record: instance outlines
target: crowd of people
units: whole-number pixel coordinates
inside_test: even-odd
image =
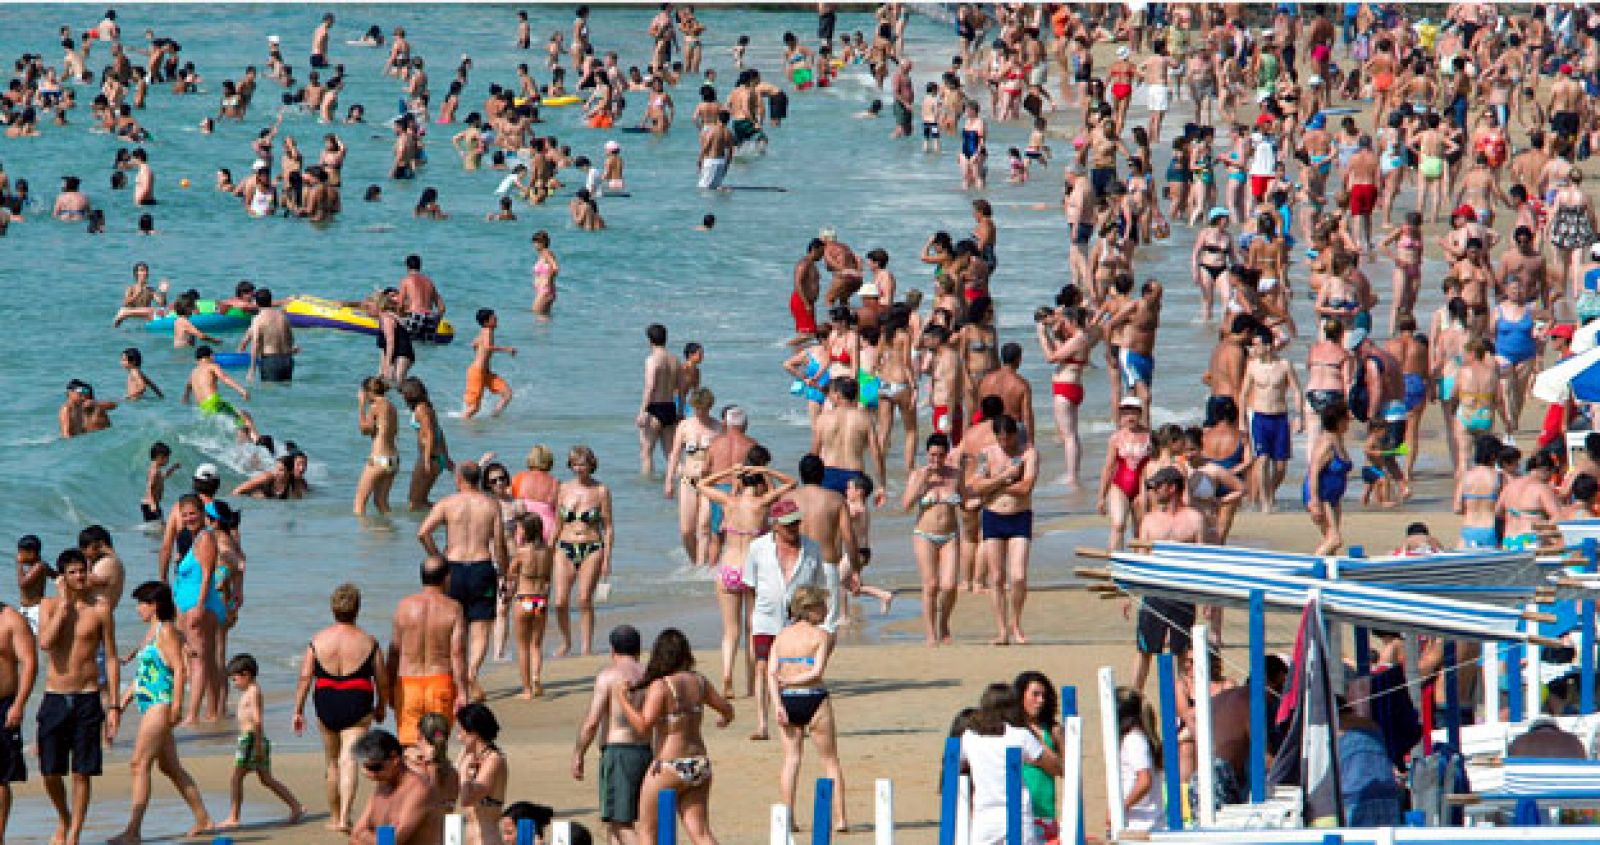
[[[705,60],[708,25],[690,7],[663,4],[645,31],[651,58],[642,72],[592,43],[586,6],[507,82],[488,85],[481,110],[462,105],[478,67],[463,53],[441,95],[405,27],[373,27],[347,47],[381,49],[401,102],[385,167],[390,181],[419,180],[429,166],[427,126],[448,125],[461,168],[503,170],[493,222],[568,193],[572,228],[604,230],[599,201],[629,191],[620,143],[591,159],[541,129],[540,109],[580,103],[585,126],[673,133],[680,86],[696,85],[697,187],[721,189],[733,157],[764,152],[802,98],[857,71],[890,101],[890,139],[941,159],[948,136],[961,189],[973,192],[971,233],[931,232],[917,260],[933,272],[929,295],[897,278],[886,248],[853,249],[829,226],[806,238],[787,299],[794,334],[779,366],[810,423],[809,448],[790,465],[750,433],[751,413],[702,385],[700,342],[671,351],[666,324],[649,324],[636,419],[640,467],[674,503],[683,554],[711,575],[722,627],[717,676],[701,674],[682,631],[662,630],[645,660],[639,631],[616,626],[571,763],[581,778],[589,745],[602,743],[601,816],[614,842],[652,841],[659,790],[672,788],[691,839],[712,842],[705,710],[725,728],[741,691],[755,712],[754,741],[781,734],[781,798],[790,805],[807,736],[842,794],[836,726],[824,675],[856,596],[890,610],[893,593],[864,581],[874,557],[873,511],[897,502],[908,522],[926,645],[949,645],[958,597],[983,595],[993,614],[994,645],[1023,644],[1043,448],[1059,449],[1064,485],[1106,517],[1110,549],[1135,540],[1226,544],[1245,513],[1274,511],[1295,460],[1305,461],[1300,497],[1327,555],[1346,546],[1342,516],[1353,471],[1364,482],[1363,506],[1403,509],[1416,495],[1429,406],[1437,405],[1463,548],[1531,548],[1549,519],[1600,515],[1600,434],[1575,461],[1563,436],[1588,420],[1581,402],[1553,403],[1536,440],[1517,446],[1532,381],[1544,361],[1569,356],[1580,321],[1600,315],[1600,223],[1579,169],[1600,139],[1600,11],[1455,3],[1436,21],[1399,5],[1136,4],[960,4],[949,63],[913,62],[903,5],[881,5],[864,33],[840,34],[834,4],[819,4],[816,40],[784,32],[779,70],[764,77],[736,41],[730,87]],[[522,698],[542,697],[545,623],[555,617],[562,654],[590,654],[620,528],[593,449],[575,445],[560,480],[549,446],[534,445],[519,472],[494,459],[454,460],[427,385],[413,371],[419,352],[449,333],[444,294],[412,253],[395,285],[342,306],[372,321],[380,356],[358,389],[357,423],[372,444],[357,473],[354,513],[385,512],[402,463],[400,395],[417,439],[405,507],[422,514],[420,589],[397,605],[387,645],[360,626],[361,588],[344,583],[329,598],[334,623],[309,639],[294,699],[294,731],[312,702],[326,754],[330,826],[363,843],[393,825],[399,842],[437,843],[445,809],[466,815],[470,842],[502,842],[523,818],[547,825],[550,809],[507,800],[509,768],[481,675],[485,659],[514,645]],[[307,808],[273,775],[256,660],[227,642],[245,604],[246,543],[215,464],[200,465],[170,515],[162,509],[173,449],[152,443],[140,513],[162,530],[158,577],[129,591],[109,531],[92,525],[51,561],[32,534],[18,543],[19,604],[0,610],[0,703],[9,702],[2,779],[21,780],[20,718],[47,655],[37,728],[38,765],[61,823],[54,841],[78,842],[103,754],[126,705],[140,708],[127,843],[139,841],[153,768],[170,777],[194,813],[192,833],[240,824],[241,788],[251,772],[300,819]],[[154,232],[158,165],[147,113],[201,91],[201,72],[170,36],[125,37],[114,9],[87,30],[61,28],[62,59],[23,55],[0,105],[7,141],[87,127],[127,142],[112,163],[112,191],[130,189],[141,231]],[[194,351],[182,399],[232,422],[261,465],[231,496],[292,499],[311,495],[307,453],[222,397],[253,395],[217,356],[245,355],[246,381],[292,382],[298,348],[284,299],[249,281],[221,300],[171,291],[139,261],[114,320],[170,320],[173,346]],[[333,13],[311,31],[308,69],[295,67],[274,37],[266,65],[221,80],[219,109],[199,129],[258,119],[257,86],[277,86],[284,108],[251,140],[247,179],[219,166],[215,185],[250,215],[337,220],[349,148],[330,132],[310,165],[282,121],[294,109],[331,124],[365,122],[367,109],[339,101],[348,71],[332,57]],[[1034,312],[1036,350],[1050,372],[1047,394],[1022,372],[1026,343],[999,330],[1005,282],[989,162],[991,130],[1029,133],[1006,157],[1010,186],[1061,168],[1066,250],[1058,295]],[[1003,839],[1004,747],[1023,747],[1034,815],[1047,839],[1061,743],[1049,679],[1030,674],[987,689],[959,733],[973,777],[977,842]],[[1155,743],[1140,694],[1153,654],[1188,651],[1194,605],[1153,599],[1140,605],[1134,682],[1118,702],[1129,810],[1154,823]],[[1202,419],[1155,424],[1158,339],[1176,289],[1192,282],[1211,346]],[[173,731],[224,719],[233,692],[240,731],[229,816],[215,824],[179,759]],[[103,232],[111,210],[70,173],[44,215],[27,182],[0,171],[0,235],[38,216]],[[514,408],[495,308],[474,313],[462,416]],[[66,439],[107,429],[118,405],[73,378],[57,419]],[[546,229],[532,234],[532,313],[556,320],[561,261]],[[139,649],[119,651],[113,613],[126,593],[149,628]],[[1082,419],[1112,419],[1099,472],[1084,481]],[[1189,236],[1189,280],[1147,271],[1157,249]],[[163,394],[128,348],[126,403]],[[234,316],[247,326],[235,352],[207,326]],[[536,51],[528,14],[517,15],[515,45]],[[447,217],[430,187],[413,216]],[[1105,369],[1107,391],[1086,408],[1095,366]],[[1387,303],[1368,273],[1391,272]],[[357,810],[362,771],[376,789]]]

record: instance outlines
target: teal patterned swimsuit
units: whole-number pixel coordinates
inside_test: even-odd
[[[145,645],[137,655],[136,683],[134,700],[141,714],[154,706],[172,703],[174,694],[173,683],[173,671],[161,654],[153,637],[151,642]]]

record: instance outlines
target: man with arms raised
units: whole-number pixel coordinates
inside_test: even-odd
[[[388,687],[395,692],[396,729],[400,742],[408,746],[416,743],[418,722],[428,713],[444,714],[447,720],[467,703],[466,662],[466,625],[462,607],[445,592],[451,569],[441,556],[426,557],[420,568],[421,591],[400,600],[396,608],[386,667],[393,673]]]
[[[465,678],[472,700],[483,700],[483,692],[478,683],[478,674],[487,651],[496,608],[498,591],[509,557],[498,501],[480,489],[481,469],[474,461],[458,464],[456,491],[437,502],[418,529],[418,539],[430,557],[442,556],[432,536],[441,525],[445,528],[447,543],[442,557],[447,561],[449,574],[448,596],[461,605],[468,632],[468,645]]]
[[[21,731],[23,715],[35,682],[37,663],[37,644],[28,621],[15,609],[0,602],[0,712],[4,719],[4,726],[0,733],[0,842],[4,841],[12,800],[10,783],[26,781],[26,768]]]
[[[77,845],[87,815],[92,791],[91,779],[102,774],[102,737],[114,736],[122,711],[114,704],[108,712],[102,705],[97,656],[102,649],[107,656],[105,690],[120,690],[119,665],[112,614],[104,603],[96,600],[88,584],[88,563],[78,549],[66,549],[57,559],[57,595],[41,600],[39,647],[46,655],[46,686],[36,717],[36,741],[45,788],[60,820],[51,841],[63,845]],[[64,778],[70,769],[72,774],[72,800],[69,812]]]
[[[379,828],[392,827],[394,845],[438,845],[442,823],[437,817],[439,804],[435,799],[433,785],[429,779],[413,770],[405,761],[399,741],[390,733],[381,729],[372,729],[355,742],[350,753],[376,787],[349,838],[351,845],[377,845]]]
[[[631,689],[644,675],[644,666],[640,663],[641,635],[632,625],[619,625],[610,632],[611,659],[609,665],[597,674],[589,707],[580,727],[571,765],[573,779],[582,780],[585,773],[585,755],[604,727],[599,788],[601,818],[611,845],[635,845],[640,841],[633,824],[638,820],[640,788],[654,758],[649,736],[641,737],[632,727],[619,705],[612,700],[621,688]],[[642,691],[629,693],[635,706],[642,706],[643,695]]]

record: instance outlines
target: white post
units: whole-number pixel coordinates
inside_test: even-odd
[[[572,839],[572,822],[565,820],[556,820],[552,822],[551,845],[571,845]]]
[[[1122,799],[1123,791],[1120,779],[1120,748],[1116,701],[1115,671],[1110,667],[1100,667],[1098,675],[1102,736],[1106,791],[1110,824],[1110,834],[1112,838],[1120,836],[1126,826],[1126,814]]]
[[[458,814],[449,814],[444,817],[443,845],[463,845],[464,839],[464,817]]]
[[[1082,805],[1083,765],[1083,728],[1081,715],[1064,717],[1062,758],[1064,771],[1060,788],[1057,795],[1059,806],[1057,817],[1060,821],[1061,839],[1067,843],[1075,843],[1076,832],[1079,828]]]
[[[955,845],[971,845],[971,828],[972,824],[971,815],[971,790],[970,775],[960,775],[958,782],[958,792],[956,818]]]
[[[1484,724],[1501,724],[1500,707],[1501,654],[1503,642],[1483,642],[1483,675],[1482,682],[1483,702],[1480,714]]]
[[[1210,689],[1211,677],[1207,625],[1201,624],[1193,626],[1191,642],[1200,645],[1193,650],[1195,725],[1199,812],[1201,827],[1213,827],[1216,823],[1216,810],[1214,788],[1214,743]]]
[[[782,803],[771,805],[771,816],[769,845],[791,845],[791,821],[789,808]]]
[[[881,778],[875,781],[875,845],[894,845],[894,806],[893,785],[891,779]]]

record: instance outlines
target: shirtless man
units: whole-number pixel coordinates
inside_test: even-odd
[[[1371,137],[1363,133],[1358,142],[1358,149],[1350,158],[1343,175],[1343,189],[1348,195],[1348,208],[1350,216],[1356,219],[1358,230],[1357,234],[1364,252],[1371,253],[1373,249],[1372,226],[1372,213],[1376,206],[1380,181],[1378,156],[1373,150]]]
[[[833,228],[823,228],[818,237],[824,243],[823,264],[831,274],[830,284],[823,301],[830,306],[848,305],[850,299],[864,282],[859,259],[847,245],[837,240]]]
[[[1210,390],[1203,423],[1208,426],[1215,423],[1217,418],[1216,409],[1224,399],[1234,400],[1235,407],[1239,407],[1238,397],[1248,363],[1247,347],[1258,324],[1249,314],[1236,314],[1223,331],[1211,355],[1208,370],[1202,378]]]
[[[858,581],[859,572],[869,561],[861,559],[860,552],[861,538],[857,537],[843,493],[828,485],[828,471],[823,459],[815,454],[808,454],[799,459],[798,474],[801,485],[788,496],[800,507],[802,515],[801,534],[817,543],[825,566],[843,566],[839,573],[839,582],[851,590]],[[822,626],[831,632],[835,629],[846,610],[840,596],[829,596],[832,613]]]
[[[1515,209],[1516,205],[1500,187],[1495,172],[1489,166],[1487,157],[1482,152],[1474,154],[1472,166],[1462,174],[1460,184],[1452,200],[1452,207],[1459,207],[1464,203],[1474,209],[1478,220],[1486,224],[1493,222],[1493,212],[1496,202],[1507,209]],[[1436,213],[1433,219],[1439,219]]]
[[[77,379],[73,379],[67,385],[66,398],[58,412],[59,429],[62,437],[66,438],[110,428],[110,421],[107,412],[116,408],[118,403],[93,399],[93,390],[91,386]]]
[[[831,400],[819,414],[814,424],[810,451],[820,456],[827,468],[822,486],[843,495],[851,478],[866,475],[865,466],[866,457],[870,452],[876,472],[877,503],[880,508],[886,499],[883,485],[887,482],[885,454],[871,414],[859,404],[859,386],[855,378],[834,378],[829,386]]]
[[[241,386],[218,365],[214,362],[212,348],[206,344],[195,349],[196,362],[187,381],[181,401],[187,403],[192,397],[200,411],[206,416],[225,415],[233,419],[239,428],[242,437],[253,443],[261,438],[250,414],[235,408],[221,398],[218,386],[220,382],[235,390],[246,401],[250,399],[249,391]]]
[[[1139,64],[1139,74],[1144,84],[1150,115],[1149,119],[1148,136],[1153,144],[1159,141],[1164,117],[1171,105],[1171,90],[1169,86],[1169,72],[1178,67],[1178,63],[1168,55],[1165,42],[1157,39],[1154,54]]]
[[[18,610],[26,620],[33,632],[38,633],[39,608],[49,578],[53,578],[55,573],[41,555],[42,544],[38,536],[29,534],[22,536],[17,542],[16,567],[19,596]]]
[[[1004,404],[1004,413],[1021,423],[1025,442],[1034,443],[1036,435],[1031,384],[1019,374],[1023,351],[1020,344],[1009,342],[1002,346],[1000,353],[1001,366],[985,375],[978,385],[977,392],[979,396],[998,395]]]
[[[406,274],[399,283],[399,309],[402,321],[408,333],[414,340],[433,341],[439,323],[445,315],[446,305],[436,286],[430,277],[422,273],[422,258],[412,253],[405,258]]]
[[[62,181],[62,189],[53,206],[52,216],[59,220],[73,222],[81,221],[87,218],[92,208],[92,204],[88,196],[80,190],[81,181],[77,176],[65,176]]]
[[[4,841],[12,800],[10,783],[26,781],[26,765],[21,734],[21,725],[28,700],[35,684],[38,646],[28,620],[14,609],[0,602],[0,712],[4,712],[4,729],[0,731],[0,841]]]
[[[588,710],[580,727],[571,763],[571,776],[581,781],[585,774],[585,756],[604,726],[605,732],[601,747],[600,814],[611,845],[638,845],[640,840],[634,828],[639,816],[640,788],[653,760],[653,751],[649,737],[634,732],[620,705],[612,703],[620,688],[630,688],[644,677],[644,666],[640,663],[641,635],[631,625],[619,625],[609,635],[611,652],[609,664],[597,674]],[[637,707],[643,704],[643,691],[630,693],[630,703]]]
[[[377,845],[379,827],[393,828],[393,845],[440,845],[443,820],[438,818],[440,805],[434,798],[434,785],[428,778],[412,769],[405,761],[402,746],[395,736],[382,729],[371,729],[353,744],[350,753],[376,787],[349,837],[350,845]]]
[[[1255,462],[1256,490],[1263,513],[1273,511],[1277,491],[1283,480],[1291,456],[1290,409],[1295,411],[1294,433],[1304,430],[1304,418],[1298,398],[1303,393],[1293,363],[1279,356],[1270,330],[1258,327],[1250,338],[1250,359],[1244,374],[1239,406],[1250,414],[1250,431],[1254,453],[1260,459]]]
[[[943,326],[935,325],[927,328],[922,335],[923,348],[928,353],[924,369],[931,374],[929,390],[932,408],[932,426],[934,431],[949,436],[953,445],[960,446],[965,420],[965,408],[975,404],[974,392],[975,386],[966,366],[965,358],[950,340],[950,332]]]
[[[1098,301],[1105,295],[1096,286],[1089,268],[1089,245],[1095,230],[1094,191],[1091,181],[1078,162],[1069,162],[1066,166],[1066,172],[1063,201],[1063,209],[1070,232],[1069,261],[1072,282],[1087,291],[1091,301]]]
[[[481,490],[481,469],[477,463],[468,461],[457,464],[457,492],[446,496],[436,503],[419,527],[417,537],[430,558],[442,556],[432,536],[442,526],[448,535],[443,557],[448,562],[449,576],[448,595],[461,605],[468,630],[468,647],[465,677],[474,700],[482,700],[483,696],[477,677],[486,654],[496,610],[498,593],[509,559],[506,537],[498,500]]]
[[[1522,185],[1530,194],[1534,194],[1546,166],[1550,160],[1550,156],[1546,149],[1545,132],[1536,129],[1529,133],[1529,147],[1519,152],[1512,158],[1508,168],[1512,185]]]
[[[1167,649],[1179,657],[1191,650],[1190,633],[1195,617],[1195,604],[1150,596],[1141,601],[1137,622],[1137,654],[1132,685],[1141,691],[1149,673],[1151,658]],[[1139,540],[1190,543],[1203,543],[1205,528],[1203,515],[1197,510],[1184,504],[1185,478],[1175,467],[1166,467],[1159,470],[1145,483],[1154,504],[1140,522]],[[1123,606],[1124,618],[1131,614],[1131,602]]]
[[[644,367],[644,376],[639,409],[636,418],[636,425],[639,430],[641,474],[652,475],[654,470],[654,453],[659,443],[664,458],[673,441],[679,419],[676,392],[682,362],[666,348],[668,329],[660,324],[650,324],[645,332],[650,348]]]
[[[1027,575],[1033,532],[1032,495],[1038,472],[1038,454],[1032,445],[1023,440],[1016,419],[1003,414],[987,420],[993,435],[993,444],[986,447],[981,455],[980,474],[970,488],[982,501],[981,524],[983,558],[987,559],[989,584],[997,628],[995,645],[1026,644],[1021,618],[1027,594]]]
[[[329,66],[327,57],[330,32],[336,18],[331,12],[324,15],[314,31],[312,39],[309,63],[311,68],[324,68]]]
[[[136,168],[137,172],[135,176],[133,199],[135,205],[142,206],[156,205],[154,190],[155,179],[153,170],[148,163],[148,157],[146,151],[141,148],[136,148],[131,152],[130,157]]]
[[[113,547],[111,535],[102,525],[91,525],[80,531],[78,537],[79,549],[90,564],[88,586],[92,599],[104,603],[108,610],[114,612],[122,598],[125,579],[125,567]]]
[[[806,252],[795,266],[793,276],[793,289],[788,307],[794,320],[797,339],[809,340],[815,337],[817,329],[816,302],[820,293],[820,274],[816,267],[817,263],[822,260],[826,244],[819,238],[815,238],[808,245]]]
[[[468,703],[466,675],[466,625],[461,605],[446,594],[445,588],[450,575],[450,567],[441,556],[428,556],[420,566],[421,591],[400,600],[395,610],[391,639],[385,667],[390,671],[389,689],[395,691],[396,731],[401,742],[408,746],[416,743],[418,722],[428,713],[439,713],[452,721],[453,714]]]
[[[1514,245],[1501,254],[1500,265],[1496,273],[1496,290],[1503,293],[1510,281],[1515,280],[1520,282],[1522,290],[1530,301],[1535,301],[1543,308],[1551,308],[1553,301],[1562,298],[1563,292],[1556,286],[1548,285],[1546,259],[1535,246],[1534,231],[1525,227],[1517,227],[1513,234]]]
[[[259,287],[252,296],[258,309],[237,350],[251,352],[251,366],[247,379],[258,375],[262,382],[288,382],[292,380],[294,367],[294,355],[300,351],[294,342],[292,327],[287,315],[280,309],[273,307],[272,290]]]
[[[1558,152],[1568,148],[1576,139],[1581,127],[1586,123],[1588,103],[1584,88],[1577,78],[1582,70],[1564,63],[1559,69],[1559,74],[1551,85],[1549,104],[1551,130],[1555,138]]]
[[[715,120],[709,122],[700,130],[700,146],[697,160],[700,175],[697,187],[701,189],[713,190],[721,188],[735,149],[734,137],[730,128],[731,114],[728,110],[718,110]]]
[[[101,689],[115,696],[120,686],[114,623],[110,608],[95,598],[88,581],[88,565],[81,551],[67,548],[58,559],[57,595],[41,601],[38,646],[46,655],[45,691],[37,713],[36,741],[45,788],[59,819],[51,841],[63,845],[77,845],[88,812],[94,778],[102,773],[102,741],[115,735],[121,715],[120,705],[102,708]],[[64,776],[72,772],[72,803],[69,811]],[[106,682],[102,685],[97,657],[102,652],[109,657],[104,666]]]
[[[1139,398],[1144,410],[1145,418],[1149,417],[1154,370],[1154,352],[1157,331],[1159,327],[1163,288],[1159,283],[1152,279],[1146,281],[1141,288],[1141,296],[1126,303],[1112,319],[1109,331],[1113,333],[1123,329],[1120,366],[1124,388]]]

